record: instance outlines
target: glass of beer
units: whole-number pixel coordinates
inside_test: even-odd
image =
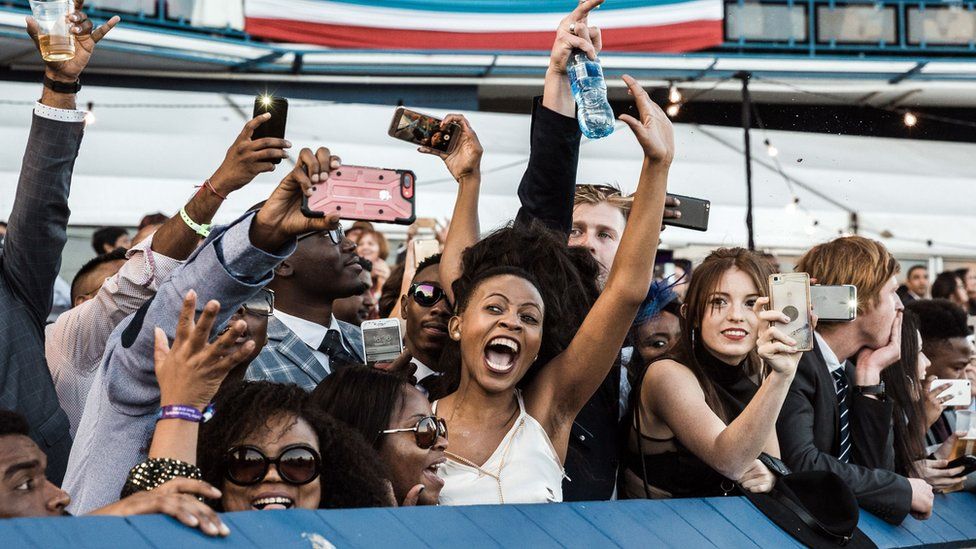
[[[39,40],[42,56],[45,61],[52,62],[66,61],[72,59],[75,54],[75,46],[74,39],[70,32],[72,24],[68,18],[74,11],[74,5],[73,0],[30,0],[32,14],[39,27]]]
[[[965,455],[976,455],[976,412],[969,410],[956,411],[956,420],[954,432],[958,437],[949,459],[951,461]]]

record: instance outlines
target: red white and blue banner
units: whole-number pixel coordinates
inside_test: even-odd
[[[402,50],[480,50],[495,51],[550,50],[558,22],[577,5],[576,0],[245,0],[246,31],[255,36],[277,41],[322,45],[336,48]],[[687,52],[712,47],[722,42],[723,0],[608,0],[590,15],[589,21],[603,30],[604,50],[632,52]]]

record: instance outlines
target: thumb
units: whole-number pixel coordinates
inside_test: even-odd
[[[417,506],[421,493],[425,490],[425,486],[422,484],[418,484],[411,489],[406,496],[402,502],[401,507],[413,506]]]
[[[165,361],[169,353],[170,349],[167,336],[161,328],[156,327],[154,331],[155,338],[154,345],[154,358],[156,369],[159,369]]]

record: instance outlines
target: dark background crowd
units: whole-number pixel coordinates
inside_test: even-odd
[[[667,277],[654,264],[662,224],[679,217],[681,202],[665,195],[675,145],[671,123],[636,80],[625,76],[636,110],[621,117],[643,150],[641,176],[633,196],[602,184],[576,184],[580,131],[566,69],[574,51],[595,59],[601,47],[600,30],[587,25],[587,13],[601,1],[588,0],[562,21],[556,35],[543,95],[533,105],[530,161],[517,192],[522,206],[509,226],[482,236],[478,218],[482,149],[474,128],[459,114],[443,121],[458,128],[458,143],[449,152],[433,151],[459,185],[451,221],[418,220],[396,244],[369,222],[307,217],[301,211],[301,197],[342,165],[341,150],[293,150],[285,138],[251,138],[268,115],[250,120],[179,214],[145,214],[135,231],[107,226],[92,233],[93,256],[60,290],[57,280],[69,217],[67,198],[85,127],[73,90],[101,38],[119,22],[117,18],[95,29],[80,8],[72,17],[78,50],[73,60],[48,63],[11,215],[4,226],[0,290],[0,516],[165,513],[210,535],[229,535],[219,511],[519,503],[747,495],[762,509],[788,488],[860,507],[893,524],[930,515],[940,493],[976,489],[976,478],[965,462],[976,436],[972,390],[976,377],[972,328],[976,307],[976,268],[930,274],[924,265],[905,271],[882,243],[852,235],[817,244],[797,259],[795,268],[820,285],[857,287],[856,320],[813,322],[812,350],[801,350],[800,334],[783,329],[792,319],[770,306],[770,277],[781,271],[777,257],[740,248],[717,248],[698,261],[669,261]],[[270,195],[226,226],[209,226],[225,197],[268,171],[287,172]],[[404,352],[389,361],[366,361],[362,323],[397,318]],[[940,381],[969,379],[965,403],[953,404]],[[801,492],[799,504],[818,510]]]

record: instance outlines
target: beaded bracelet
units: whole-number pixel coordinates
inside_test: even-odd
[[[186,478],[200,480],[202,476],[200,469],[195,465],[179,460],[167,458],[151,458],[137,465],[131,469],[121,494],[123,498],[140,491],[150,491],[175,478]]]

